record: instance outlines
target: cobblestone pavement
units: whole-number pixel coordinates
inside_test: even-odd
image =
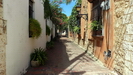
[[[65,37],[61,37],[63,38],[59,38],[61,39],[55,42],[55,46],[54,48],[50,50],[46,50],[46,51],[48,55],[48,59],[46,63],[46,65],[38,67],[31,67],[29,68],[27,73],[24,75],[118,75],[113,73],[115,72],[109,70],[105,67],[104,67],[101,65],[97,63],[98,62],[92,59],[91,58],[89,54],[85,52],[86,51],[82,49],[77,45],[72,42],[67,38]]]

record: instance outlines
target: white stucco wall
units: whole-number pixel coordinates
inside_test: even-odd
[[[30,55],[34,48],[41,47],[45,48],[46,39],[45,30],[45,21],[43,17],[44,16],[43,11],[43,7],[40,1],[41,0],[34,0],[35,2],[34,7],[35,5],[35,19],[37,19],[40,23],[42,28],[42,32],[41,36],[37,39],[35,39],[29,38],[29,20],[29,0],[3,0],[4,6],[4,19],[7,20],[7,38],[6,55],[6,75],[21,75],[29,65],[30,57]]]
[[[35,42],[35,47],[44,47],[45,48],[46,43],[45,45],[46,41],[46,27],[45,22],[46,22],[44,18],[44,10],[43,5],[41,1],[42,0],[34,0],[35,2],[34,7],[35,5],[35,12],[34,10],[35,18],[36,19],[40,22],[42,30],[41,37],[40,35],[39,39],[35,40],[36,44]]]
[[[50,28],[50,30],[51,30],[53,26],[52,25],[52,21],[49,19],[47,19],[47,24]],[[51,39],[51,34],[48,36],[46,36],[48,43]],[[51,32],[52,34],[52,31]]]
[[[53,37],[55,37],[55,25],[53,23]]]

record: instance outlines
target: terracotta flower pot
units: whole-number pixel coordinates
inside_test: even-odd
[[[93,30],[92,35],[97,35],[97,31],[95,30]]]
[[[102,35],[102,30],[97,30],[97,34],[96,32],[97,35]]]
[[[102,30],[93,30],[93,35],[102,35]]]

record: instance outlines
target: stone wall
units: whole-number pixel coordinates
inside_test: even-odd
[[[90,33],[88,32],[89,28],[90,16],[91,18],[90,14],[91,15],[90,11],[91,11],[90,7],[91,8],[89,3],[88,0],[82,0],[81,7],[81,14],[88,14],[88,20],[85,19],[87,18],[86,15],[83,15],[81,18],[81,38],[82,36],[81,40],[79,40],[81,42],[78,43],[78,40],[79,39],[75,39],[74,42],[78,44],[79,44],[79,45],[90,53],[93,53],[94,51],[94,43],[93,42],[95,41],[90,41],[88,40]],[[85,35],[84,34],[85,31]],[[85,30],[84,29],[85,27]],[[71,37],[71,39],[72,39],[72,38]]]
[[[133,13],[133,0],[114,0],[115,2],[115,29],[114,27],[115,31],[115,47],[114,45],[115,52],[116,58],[115,56],[114,69],[121,75],[133,75],[133,59],[132,61],[133,57],[133,15],[132,17]]]
[[[2,3],[3,5],[2,0],[0,0],[0,75],[6,75],[6,50],[5,52],[6,48],[5,50],[6,40],[6,22],[7,21],[3,20],[3,7]]]

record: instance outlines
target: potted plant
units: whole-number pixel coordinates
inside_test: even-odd
[[[102,35],[102,24],[101,26],[100,22],[96,21],[93,21],[90,25],[91,25],[90,28],[92,29],[93,33],[93,35]]]
[[[40,47],[41,48],[35,48],[33,54],[32,52],[30,57],[31,59],[31,66],[35,67],[40,65],[44,65],[46,60],[47,60],[46,54],[44,49]]]
[[[29,21],[29,36],[35,38],[33,37],[38,38],[39,37],[42,31],[40,24],[38,21],[32,18],[30,18]]]

